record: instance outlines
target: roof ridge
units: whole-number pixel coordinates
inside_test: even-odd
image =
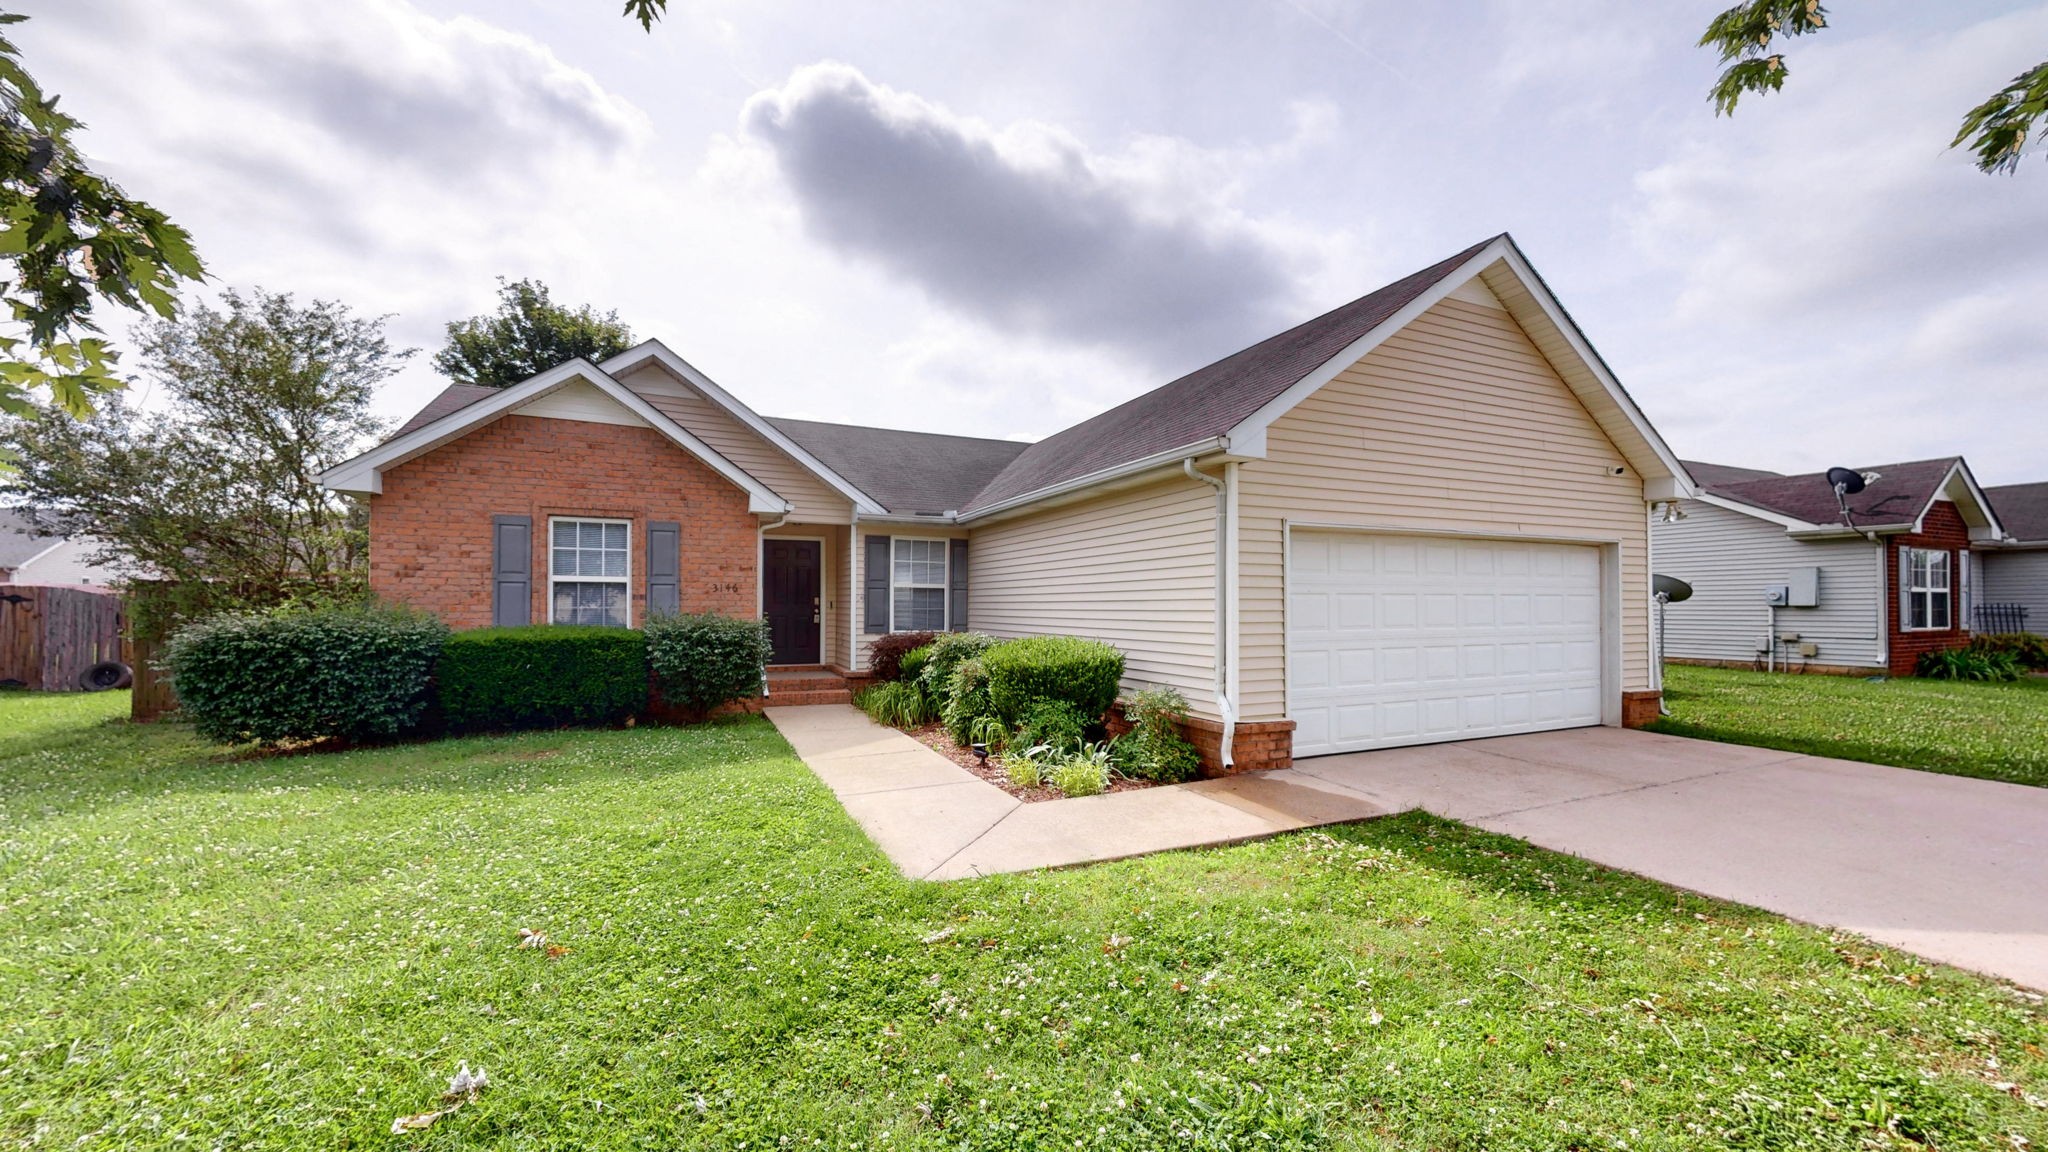
[[[907,435],[942,437],[949,439],[973,441],[982,443],[1015,445],[1028,448],[1034,442],[998,437],[973,436],[960,434],[888,427],[879,425],[861,424],[842,421],[826,421],[807,418],[768,416],[763,416],[772,423],[794,423]]]

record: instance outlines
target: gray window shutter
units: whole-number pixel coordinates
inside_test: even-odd
[[[494,515],[493,520],[493,583],[492,622],[496,627],[525,625],[531,622],[532,560],[531,533],[532,517],[523,515]]]
[[[1955,553],[1956,574],[1953,582],[1956,586],[1952,593],[1954,605],[1951,627],[1972,630],[1973,596],[1971,582],[1971,552],[1966,548]]]
[[[680,569],[680,525],[676,522],[650,522],[647,526],[647,615],[672,614],[680,611],[679,577]]]
[[[890,614],[891,539],[887,536],[870,535],[866,537],[863,579],[864,591],[864,613],[863,632],[870,634],[888,633]]]
[[[1898,630],[1903,631],[1911,627],[1911,549],[1904,545],[1897,547],[1897,586],[1899,591],[1898,614]]]
[[[968,626],[968,541],[964,539],[952,539],[950,543],[949,583],[948,596],[948,619],[950,631],[966,631]]]

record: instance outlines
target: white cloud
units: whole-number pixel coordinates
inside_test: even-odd
[[[2037,56],[2048,35],[2048,11],[2036,10],[1929,37],[1879,36],[1803,47],[1783,93],[1747,100],[1733,119],[1716,120],[1675,141],[1671,159],[1639,175],[1627,227],[1635,250],[1671,287],[1669,309],[1649,313],[1627,340],[1650,358],[1651,369],[1637,375],[1668,400],[1660,416],[1681,452],[1774,468],[1966,453],[1984,474],[2022,480],[2041,468],[2039,446],[2013,433],[2017,417],[2040,424],[2045,400],[2040,384],[2048,342],[2038,318],[2048,309],[2048,270],[2034,241],[2048,225],[2037,171],[2015,178],[1984,176],[1948,144],[1963,111]]]

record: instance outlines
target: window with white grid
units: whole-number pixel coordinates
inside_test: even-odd
[[[555,518],[550,523],[550,619],[552,623],[630,626],[630,522],[622,520]]]
[[[941,539],[916,539],[896,538],[892,543],[892,631],[945,631],[947,610],[948,541]]]
[[[1949,551],[1913,548],[1908,550],[1907,602],[1909,616],[1906,627],[1910,630],[1945,630],[1951,627],[1952,601],[1951,558]]]

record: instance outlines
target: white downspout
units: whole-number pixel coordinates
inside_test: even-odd
[[[1228,488],[1225,482],[1196,469],[1192,456],[1183,460],[1184,472],[1191,478],[1211,486],[1217,493],[1217,507],[1215,531],[1216,548],[1215,637],[1215,702],[1222,725],[1220,752],[1222,764],[1226,769],[1234,764],[1234,711],[1228,688],[1229,684],[1227,531],[1229,524]]]

